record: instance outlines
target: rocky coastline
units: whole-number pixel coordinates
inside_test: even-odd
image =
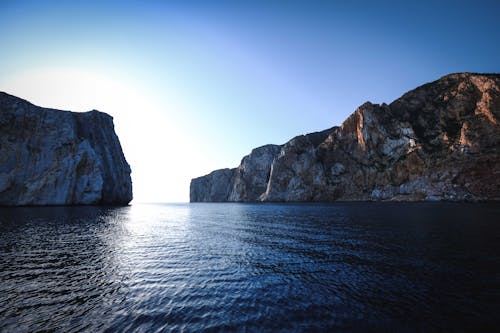
[[[190,186],[190,202],[317,202],[350,201],[465,201],[500,200],[500,74],[457,73],[445,76],[433,82],[422,85],[389,104],[364,103],[340,125],[323,131],[295,137],[283,145],[266,145],[255,149],[243,158],[238,168],[217,170],[205,176],[192,179]]]
[[[80,113],[39,107],[19,98],[0,91],[0,206],[51,205],[126,205],[132,200],[132,192],[131,169],[125,158],[118,138],[114,130],[113,118],[107,114],[96,110]]]

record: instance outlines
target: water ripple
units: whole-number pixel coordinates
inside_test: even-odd
[[[239,331],[244,332],[337,331],[472,331],[496,328],[500,323],[497,313],[500,308],[500,226],[497,222],[500,208],[497,204],[462,205],[452,204],[380,204],[359,203],[326,205],[183,204],[177,205],[137,205],[122,208],[90,207],[0,208],[0,332],[54,331],[59,332],[118,332]]]

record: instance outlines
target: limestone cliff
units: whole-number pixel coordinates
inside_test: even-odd
[[[226,169],[224,179],[210,175],[194,179],[191,184],[191,201],[324,201],[349,200],[500,200],[500,74],[487,74],[460,73],[448,75],[434,82],[426,84],[407,93],[389,105],[365,103],[346,119],[342,125],[322,132],[297,137],[267,154],[266,163],[259,163],[257,169],[250,163],[253,153],[243,159],[242,164],[236,169]],[[205,186],[226,189],[216,198],[210,195]],[[244,179],[253,179],[240,186],[244,169]]]
[[[0,205],[14,206],[21,205],[68,205],[91,204],[128,204],[132,199],[132,187],[130,175],[130,168],[124,157],[118,137],[115,133],[112,116],[96,111],[77,113],[39,107],[19,98],[0,92]]]

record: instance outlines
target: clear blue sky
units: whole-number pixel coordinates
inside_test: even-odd
[[[79,111],[98,109],[114,116],[117,131],[133,171],[135,201],[188,201],[189,179],[219,168],[237,166],[241,158],[254,147],[269,143],[284,143],[293,136],[338,125],[364,101],[389,102],[412,88],[452,72],[500,72],[500,1],[407,1],[115,1],[4,1],[0,1],[0,90],[25,98],[39,105]]]

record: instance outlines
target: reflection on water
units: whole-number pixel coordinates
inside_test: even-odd
[[[493,328],[500,323],[497,313],[500,307],[500,206],[496,204],[389,204],[357,203],[325,205],[182,204],[174,205],[136,205],[118,208],[94,207],[0,208],[0,331],[30,332],[40,330],[107,332],[124,331],[300,331],[337,329],[343,331],[388,330],[401,331],[475,330]]]

